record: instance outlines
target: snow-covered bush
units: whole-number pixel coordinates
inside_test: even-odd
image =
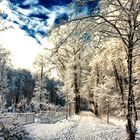
[[[26,112],[27,108],[27,103],[26,99],[24,99],[20,101],[17,106],[17,112],[21,112],[19,113],[23,112],[22,113]]]
[[[7,117],[7,116],[4,117],[3,115],[0,119],[0,139],[7,140],[22,140],[25,135],[29,135],[28,134],[22,125],[19,124],[17,120],[16,120],[14,116]]]

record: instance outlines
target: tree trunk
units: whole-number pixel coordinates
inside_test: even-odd
[[[75,114],[77,114],[77,116],[80,112],[80,95],[77,95],[75,99]]]
[[[89,101],[88,108],[92,113],[94,113],[94,107],[93,94],[90,90],[88,96],[88,103]]]
[[[128,86],[128,107],[127,105],[128,110],[127,119],[127,123],[126,127],[128,135],[128,140],[135,140],[135,136],[136,132],[135,122],[136,120],[133,121],[133,108],[134,110],[135,116],[137,116],[137,114],[135,106],[132,106],[136,104],[135,103],[133,93],[132,77],[132,59],[133,47],[129,47],[128,50],[128,83],[129,81]]]
[[[121,104],[123,111],[124,114],[127,114],[125,113],[125,109],[124,96],[124,90],[123,83],[124,85],[123,81],[123,77],[120,75],[119,74],[117,68],[115,64],[113,64],[114,73],[116,81],[116,86],[118,85],[120,90],[121,98]],[[116,87],[116,88],[117,88],[118,87]]]
[[[94,112],[96,116],[99,116],[98,105],[98,103],[94,94],[93,93],[93,98],[94,108]],[[97,77],[96,82],[96,86],[98,86],[100,81],[99,67],[97,63],[96,68],[96,73],[97,71],[96,75]]]
[[[77,67],[75,64],[74,71],[75,69],[74,78],[74,86],[75,100],[75,114],[79,114],[80,112],[80,95],[78,85],[78,78],[77,80],[78,76],[76,72],[77,68]]]
[[[96,100],[94,103],[95,113],[95,114],[98,118],[99,114],[98,109],[98,104]]]

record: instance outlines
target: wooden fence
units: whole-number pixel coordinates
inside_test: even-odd
[[[20,123],[18,124],[25,124],[34,123],[35,121],[35,113],[3,113],[1,114],[0,115],[0,120],[5,121],[9,122],[7,121],[10,120],[8,121],[12,120],[10,121],[16,120]]]
[[[34,123],[35,121],[35,113],[15,113],[17,119],[20,124],[25,124]]]
[[[73,116],[75,112],[74,109],[74,104],[75,106],[74,102],[70,103],[69,103],[67,107],[54,109],[49,109],[45,111],[43,111],[39,113],[35,114],[34,112],[20,113],[4,113],[0,114],[0,120],[2,119],[9,120],[7,119],[12,119],[12,118],[17,120],[19,123],[20,124],[24,125],[25,124],[33,123],[35,122],[35,118],[39,116],[43,116],[41,117],[45,116],[47,118],[55,118],[56,120],[60,118],[64,118],[71,117]]]

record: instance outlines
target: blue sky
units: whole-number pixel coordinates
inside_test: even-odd
[[[78,6],[78,4],[73,4],[70,8],[69,5],[72,1],[73,0],[0,0],[0,7],[2,15],[1,16],[3,25],[6,26],[13,26],[12,30],[11,28],[4,32],[0,33],[0,43],[4,44],[8,49],[12,50],[13,56],[16,62],[18,59],[20,62],[18,62],[19,67],[21,67],[25,65],[27,65],[27,60],[23,64],[24,54],[21,58],[21,61],[17,57],[21,56],[20,54],[28,53],[28,57],[27,57],[29,60],[31,55],[32,57],[33,60],[33,56],[45,47],[49,47],[50,44],[47,41],[47,36],[43,38],[46,34],[50,27],[54,25],[55,24],[59,24],[61,20],[62,19],[67,20],[66,21],[70,19],[71,12],[76,14],[72,17],[88,14],[98,7],[98,0],[96,0],[96,2],[91,1],[87,2],[87,0],[85,0],[86,2],[85,6],[76,10]],[[31,61],[30,64],[24,68],[29,68],[29,65],[31,65]],[[16,53],[16,50],[20,50],[18,51]],[[16,54],[19,53],[19,56]]]
[[[4,11],[3,18],[8,21],[8,20],[11,21],[19,26],[22,30],[26,31],[27,35],[31,36],[31,37],[35,38],[38,43],[41,43],[37,36],[45,36],[48,29],[50,27],[57,21],[58,17],[61,18],[68,19],[67,16],[68,15],[70,11],[68,10],[66,6],[70,1],[71,0],[66,1],[58,0],[19,0],[9,0],[9,2],[7,2],[7,6],[9,9],[11,13],[7,13],[7,11]]]

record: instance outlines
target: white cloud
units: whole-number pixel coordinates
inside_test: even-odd
[[[29,15],[30,14],[30,10],[26,9],[24,9],[17,7],[17,11],[18,11],[23,14],[25,15]]]
[[[20,24],[24,24],[24,22],[20,20],[16,14],[15,15],[16,12],[11,10],[9,7],[9,4],[7,0],[3,0],[0,4],[0,9],[2,13],[6,13],[8,15],[7,20],[8,21],[13,21],[14,20],[20,23]]]
[[[1,4],[0,3],[1,10],[7,10],[8,2],[7,0],[2,0],[1,2],[0,0]]]
[[[26,5],[31,4],[38,4],[39,1],[37,0],[27,0],[22,4]]]
[[[15,26],[15,29],[12,28],[4,31],[2,32],[0,32],[0,44],[4,45],[2,46],[8,49],[12,52],[12,62],[15,68],[21,67],[20,68],[32,69],[32,64],[34,60],[38,53],[41,53],[43,50],[43,48],[48,46],[48,42],[47,42],[46,38],[41,38],[43,39],[39,41],[41,41],[43,45],[42,46],[37,43],[36,40],[26,35],[26,33],[22,30],[17,27],[19,26]]]
[[[9,5],[7,0],[2,0],[2,2],[0,4],[0,12],[3,13],[4,12],[5,14],[5,12],[10,16],[8,17],[12,17],[13,13],[12,15],[12,11],[8,8]]]
[[[38,14],[36,13],[46,14],[46,15],[51,12],[51,11],[46,8],[43,6],[37,5],[39,6],[34,7],[33,6],[30,10],[31,13]]]
[[[65,7],[61,6],[54,6],[52,12],[51,10],[50,14],[48,14],[49,19],[48,20],[48,25],[49,27],[53,26],[55,20],[57,16],[61,15],[59,14],[67,13],[67,14],[71,11]]]
[[[53,10],[48,16],[49,18],[47,22],[48,23],[48,27],[51,27],[54,23],[56,16],[56,14]]]

